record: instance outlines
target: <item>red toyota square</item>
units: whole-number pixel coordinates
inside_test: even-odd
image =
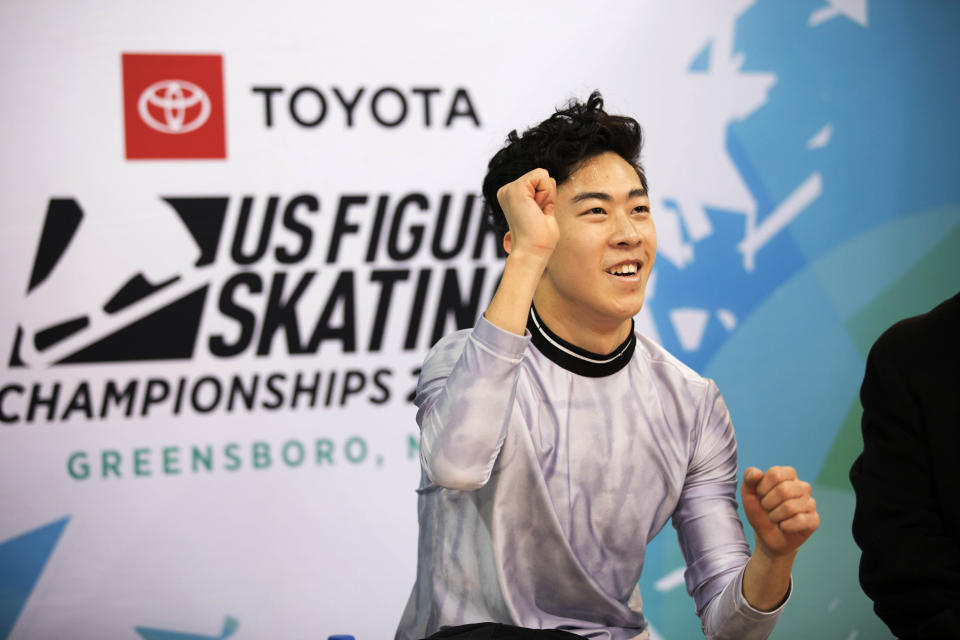
[[[226,155],[222,55],[122,54],[126,159],[225,159]]]

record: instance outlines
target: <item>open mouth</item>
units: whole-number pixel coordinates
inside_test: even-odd
[[[614,266],[606,270],[607,273],[618,277],[627,277],[636,275],[640,268],[640,264],[636,262],[630,262],[628,263],[622,263]]]

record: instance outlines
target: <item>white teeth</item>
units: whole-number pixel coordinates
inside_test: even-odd
[[[638,269],[638,263],[629,263],[627,264],[622,264],[611,268],[606,272],[616,275],[629,275],[637,273]]]

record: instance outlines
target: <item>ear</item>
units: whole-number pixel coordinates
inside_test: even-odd
[[[504,250],[509,254],[512,249],[512,238],[511,231],[508,230],[504,236],[502,244]]]

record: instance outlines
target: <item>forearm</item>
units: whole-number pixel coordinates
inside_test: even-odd
[[[507,257],[501,281],[484,315],[490,323],[506,331],[519,335],[524,335],[528,315],[536,289],[539,283],[546,264],[546,258],[519,251],[515,251]]]
[[[782,555],[774,555],[765,551],[762,546],[758,545],[746,566],[743,578],[743,596],[752,607],[761,611],[773,611],[783,603],[789,593],[791,571],[797,551]]]
[[[783,610],[785,603],[773,611],[762,611],[752,607],[743,594],[743,584],[746,568],[744,565],[718,594],[711,600],[702,613],[702,619],[704,635],[709,640],[765,640],[773,631]]]
[[[737,462],[735,437],[726,406],[712,382],[704,390],[702,425],[684,489],[673,516],[687,567],[685,578],[689,591],[695,600],[705,636],[711,640],[761,640],[769,637],[783,609],[778,607],[789,593],[791,565],[771,560],[765,549],[751,556],[737,511],[736,492]],[[755,594],[776,591],[776,601],[769,605]],[[781,590],[780,576],[786,579]]]
[[[461,353],[444,380],[430,381],[433,366],[424,367],[423,389],[418,389],[419,421],[421,428],[421,460],[428,477],[440,486],[462,490],[474,490],[486,484],[500,448],[513,405],[518,369],[527,342],[523,337],[531,303],[546,264],[546,257],[517,249],[508,256],[498,288],[484,315],[487,325],[482,319],[468,338]]]
[[[415,401],[419,409],[417,419],[421,429],[420,452],[424,470],[431,481],[443,487],[462,490],[476,490],[486,483],[501,447],[507,424],[512,412],[520,364],[529,339],[503,331],[482,318],[469,336],[439,343],[424,365]]]

